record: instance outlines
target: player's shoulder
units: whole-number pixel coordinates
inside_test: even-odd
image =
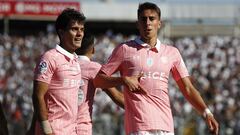
[[[119,44],[116,48],[116,49],[129,50],[131,48],[136,48],[137,47],[137,43],[133,40],[129,40],[124,42],[123,42]]]
[[[176,52],[177,51],[178,53],[178,49],[174,46],[170,44],[161,44],[161,45],[164,50],[172,52]]]
[[[123,42],[119,44],[119,46],[126,47],[128,47],[136,45],[136,42],[133,40],[129,40],[124,42]]]
[[[101,68],[101,64],[99,64],[99,63],[94,61],[90,61],[92,66],[97,68]]]
[[[56,60],[55,61],[54,55],[53,55],[55,50],[53,49],[51,49],[46,51],[38,58],[37,62],[38,60],[37,64],[38,68],[44,68],[40,70],[46,70],[49,65],[56,65],[54,64]]]
[[[90,60],[91,61],[85,60],[81,60],[79,61],[81,68],[83,66],[88,69],[100,69],[101,68],[101,64],[100,64],[97,62]]]
[[[59,55],[58,54],[56,49],[51,49],[47,51],[42,54],[42,58],[46,58],[51,59],[55,58]]]
[[[98,72],[101,68],[102,67],[101,64],[100,64],[97,62],[93,61],[89,61],[89,63],[87,67],[88,70],[94,72]]]

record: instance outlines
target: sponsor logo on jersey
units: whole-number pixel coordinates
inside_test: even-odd
[[[164,80],[168,78],[166,73],[162,72],[152,72],[148,71],[150,72],[145,72],[143,73],[143,77],[141,77],[141,79],[145,79],[145,78],[157,80]]]

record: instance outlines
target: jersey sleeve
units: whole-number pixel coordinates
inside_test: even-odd
[[[173,77],[175,81],[177,81],[182,78],[189,76],[189,74],[185,64],[179,51],[178,50],[177,48],[175,52],[174,58],[173,67],[172,65],[171,72]]]
[[[120,45],[116,47],[113,51],[111,55],[108,59],[107,63],[102,66],[101,71],[103,72],[107,75],[112,75],[114,73],[118,70],[119,70],[120,67],[122,63],[124,58],[123,59],[124,55],[124,49],[123,45]]]
[[[43,54],[36,66],[35,68],[34,75],[34,80],[35,80],[47,83],[49,84],[54,73],[56,66],[56,64],[54,58],[51,54],[47,53],[46,53],[44,54]]]
[[[89,73],[90,77],[90,79],[94,79],[101,68],[101,65],[100,64],[96,62],[92,62],[93,64],[93,66],[89,68],[93,68],[88,70],[91,72]]]

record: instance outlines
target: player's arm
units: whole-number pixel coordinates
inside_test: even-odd
[[[211,132],[212,132],[216,135],[218,134],[219,129],[219,125],[218,123],[213,116],[213,115],[209,110],[207,107],[207,106],[200,95],[198,91],[193,85],[189,77],[184,77],[186,78],[179,79],[177,82],[178,85],[185,98],[189,101],[198,112],[203,115],[205,120],[209,127]]]
[[[115,77],[109,76],[104,73],[100,71],[95,78],[93,82],[94,84],[94,86],[105,89],[108,88],[116,87],[121,85],[125,85],[128,86],[128,87],[130,91],[137,91],[142,90],[143,92],[143,89],[141,89],[139,81],[140,77],[144,76],[142,74],[134,76],[129,76]]]
[[[122,77],[113,77],[109,76],[104,73],[100,71],[99,71],[94,80],[93,81],[95,87],[103,88],[103,89],[115,87],[119,86],[124,84],[124,81]]]
[[[114,87],[113,88],[103,89],[104,93],[105,91],[107,95],[119,106],[124,109],[124,98],[123,93]]]
[[[0,129],[0,134],[3,135],[8,135],[7,121],[4,114],[3,109],[1,102],[0,103],[0,126],[1,124]]]
[[[35,113],[36,113],[38,120],[39,121],[44,133],[49,135],[53,132],[52,131],[51,127],[48,121],[48,112],[44,98],[44,97],[47,92],[48,88],[48,84],[40,81],[34,81],[34,86],[32,100],[33,98],[33,104]]]

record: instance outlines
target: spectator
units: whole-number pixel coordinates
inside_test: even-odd
[[[229,117],[229,115],[238,116],[240,112],[240,102],[239,98],[240,94],[239,90],[240,84],[240,60],[240,37],[224,36],[216,36],[182,37],[171,39],[162,39],[174,45],[178,48],[192,77],[193,82],[200,91],[199,91],[204,97],[218,120],[220,124],[220,135],[234,135],[234,133],[238,133],[238,119]],[[32,72],[37,59],[42,53],[51,48],[54,48],[55,43],[59,42],[57,35],[51,33],[47,34],[40,33],[39,35],[15,36],[0,35],[0,99],[2,102],[6,118],[8,122],[9,134],[17,134],[13,132],[20,126],[17,133],[20,135],[24,133],[30,123],[32,116],[32,102],[31,98],[33,86],[32,84],[33,76]],[[93,128],[93,134],[95,135],[107,134],[108,130],[101,130],[103,129],[101,120],[106,116],[102,116],[103,112],[111,119],[104,119],[115,126],[111,126],[111,131],[117,134],[122,134],[123,130],[122,123],[122,116],[124,112],[115,105],[107,95],[97,92],[93,109],[93,119],[94,123]],[[188,103],[184,99],[177,89],[174,81],[170,77],[169,84],[169,94],[172,105],[171,105],[174,117],[175,131],[176,134],[183,134],[184,126],[193,121],[184,121],[185,115],[193,118],[198,128],[194,131],[196,135],[207,134],[205,130],[206,129],[205,122],[194,115],[192,108],[186,107]],[[114,34],[110,37],[103,33],[96,37],[96,53],[93,60],[103,64],[109,56],[104,53],[107,50],[111,50],[105,45],[110,44],[115,47],[119,40],[124,41],[134,39],[136,35],[125,36],[124,34]],[[221,70],[216,70],[218,75],[214,77],[210,77],[211,68],[217,66],[214,65],[215,61],[222,63],[227,63],[220,66]],[[20,121],[16,122],[14,115],[13,115],[19,108],[22,113]],[[219,50],[224,55],[220,57],[223,61],[215,58],[215,49]],[[227,114],[225,111],[233,102],[236,105]],[[232,99],[230,104],[224,99]],[[188,53],[182,53],[189,50],[195,50]],[[22,63],[22,66],[17,65],[15,62]],[[119,121],[122,126],[117,126]],[[105,44],[103,44],[103,39],[105,39]],[[223,76],[223,80],[218,78]],[[17,102],[19,98],[22,102]],[[228,119],[226,118],[228,114]]]
[[[3,135],[8,135],[8,130],[7,123],[3,110],[1,102],[0,103],[0,126],[1,124],[0,129],[0,134]]]

